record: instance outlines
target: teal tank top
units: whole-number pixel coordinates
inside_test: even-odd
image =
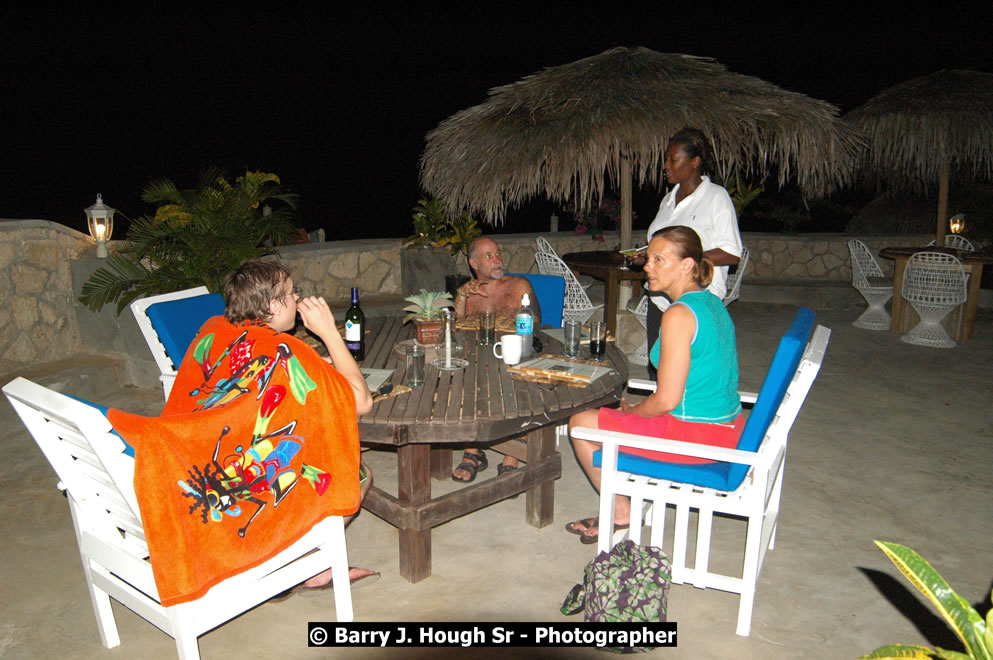
[[[683,421],[714,423],[732,421],[742,412],[738,391],[738,366],[735,330],[731,319],[720,299],[707,290],[684,293],[673,305],[684,305],[693,313],[696,320],[696,332],[691,344],[691,363],[682,401],[669,413]],[[658,367],[661,340],[657,340],[650,354],[652,364]]]

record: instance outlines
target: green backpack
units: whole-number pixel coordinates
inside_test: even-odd
[[[617,622],[650,623],[666,622],[667,597],[671,578],[671,566],[669,558],[659,548],[652,546],[640,546],[629,539],[614,546],[609,553],[602,552],[585,567],[583,582],[575,585],[562,604],[561,611],[565,615],[575,614],[582,610],[585,622]],[[649,650],[646,648],[615,650],[631,652]]]

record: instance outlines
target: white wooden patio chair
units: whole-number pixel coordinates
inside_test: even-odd
[[[907,343],[935,347],[948,348],[956,346],[956,341],[948,335],[940,322],[953,310],[967,301],[967,277],[961,262],[953,255],[935,252],[920,252],[911,256],[905,269],[901,295],[911,305],[920,317],[920,322],[900,339]],[[959,318],[960,325],[964,313]]]
[[[198,636],[240,615],[249,609],[331,567],[335,575],[349,575],[343,517],[326,517],[294,544],[271,559],[217,584],[200,599],[164,608],[159,601],[134,488],[134,458],[124,453],[127,447],[98,407],[78,401],[20,377],[3,386],[3,391],[59,477],[58,487],[67,495],[86,581],[103,645],[109,649],[121,644],[109,598],[115,599],[175,639],[179,658],[199,658]],[[333,583],[337,620],[347,622],[353,619],[349,580],[340,580]]]
[[[205,286],[138,299],[131,303],[132,312],[160,371],[160,378],[166,399],[168,399],[178,369],[190,344],[201,326],[207,319],[224,313],[224,302],[221,294],[210,294]]]
[[[739,262],[734,273],[728,276],[726,284],[727,286],[727,293],[723,299],[723,303],[725,307],[739,298],[742,281],[749,260],[750,254],[749,250],[745,247],[743,247]]]
[[[643,524],[652,526],[650,544],[662,548],[667,505],[675,506],[672,558],[672,580],[676,583],[689,583],[699,588],[711,588],[740,594],[736,633],[748,637],[757,582],[767,551],[774,547],[789,431],[820,368],[830,336],[830,329],[819,325],[807,345],[813,318],[811,310],[801,309],[788,333],[782,339],[759,394],[741,393],[742,403],[755,402],[737,449],[725,449],[685,442],[583,428],[572,428],[572,436],[601,443],[603,448],[594,456],[602,465],[599,519],[601,523],[597,551],[608,551],[614,539],[614,495],[631,497],[630,538],[640,544]],[[709,565],[713,518],[715,514],[746,519],[747,525],[740,578],[711,571]],[[707,464],[691,465],[664,462],[618,451],[622,447],[661,451],[719,461]],[[693,566],[687,566],[687,543],[691,509],[697,509],[696,550]],[[631,380],[628,387],[654,390],[654,382]]]
[[[586,323],[597,310],[603,307],[603,305],[594,305],[571,269],[557,255],[539,252],[535,254],[535,259],[542,274],[557,275],[564,278],[566,283],[566,289],[563,316],[564,320],[575,320],[581,323]]]
[[[847,241],[851,257],[852,284],[868,303],[868,308],[852,323],[855,327],[872,330],[887,330],[890,326],[890,317],[885,308],[885,304],[893,295],[893,285],[886,280],[878,264],[866,245],[857,238]]]

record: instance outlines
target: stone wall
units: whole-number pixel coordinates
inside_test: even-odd
[[[847,242],[853,237],[843,234],[813,234],[790,236],[779,234],[745,232],[741,235],[743,243],[750,251],[750,260],[745,272],[744,287],[749,283],[795,281],[814,281],[835,283],[841,285],[851,283],[850,257]],[[886,236],[859,237],[875,255],[887,246],[913,246],[926,244],[934,236],[922,235],[892,235]],[[878,261],[885,275],[892,275],[893,262],[879,257]]]
[[[45,220],[0,220],[0,310],[0,372],[5,372],[40,361],[68,357],[81,349],[79,328],[75,321],[76,301],[71,282],[70,263],[86,252],[94,250],[92,240],[76,231]]]

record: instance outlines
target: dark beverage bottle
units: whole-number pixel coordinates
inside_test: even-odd
[[[344,339],[346,346],[355,360],[360,361],[364,360],[365,348],[364,325],[364,314],[360,308],[357,287],[352,287],[351,292],[351,307],[346,311],[345,318],[345,334]]]

